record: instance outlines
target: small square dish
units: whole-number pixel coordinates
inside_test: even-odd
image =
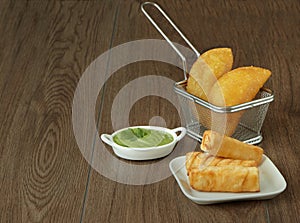
[[[287,184],[284,178],[281,174],[277,168],[269,158],[265,155],[263,155],[263,161],[259,167],[260,187],[260,192],[249,193],[209,192],[205,192],[197,191],[191,188],[189,182],[185,166],[185,156],[181,156],[176,158],[172,160],[169,164],[170,169],[176,180],[181,190],[185,196],[194,202],[200,204],[209,204],[226,202],[238,200],[260,200],[269,199],[273,198],[285,190]]]

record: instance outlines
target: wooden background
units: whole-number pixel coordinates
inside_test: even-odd
[[[227,46],[233,49],[235,59],[234,66],[253,65],[269,68],[272,72],[272,77],[266,85],[275,92],[275,101],[271,104],[262,130],[264,137],[262,147],[284,176],[288,184],[287,189],[275,199],[263,201],[244,201],[205,206],[196,205],[184,196],[172,176],[160,182],[143,186],[133,186],[118,183],[104,177],[93,169],[83,157],[76,143],[72,128],[72,103],[75,90],[81,76],[90,63],[107,50],[120,44],[139,39],[163,39],[140,12],[140,1],[14,1],[0,0],[0,143],[0,222],[222,222],[300,222],[300,208],[299,171],[300,115],[299,42],[300,8],[299,1],[291,0],[238,0],[222,1],[216,0],[166,1],[157,1],[181,29],[200,52],[219,46]],[[98,98],[95,120],[99,120],[99,132],[113,132],[110,116],[110,110],[114,98],[120,89],[132,80],[145,74],[164,75],[176,81],[182,80],[182,73],[170,65],[151,61],[132,64],[119,70],[107,81]],[[167,127],[172,128],[180,125],[178,113],[172,104],[160,97],[150,96],[137,102],[132,108],[129,119],[131,125],[147,124],[153,116],[162,116],[166,121]],[[174,33],[170,33],[171,39],[181,43]]]

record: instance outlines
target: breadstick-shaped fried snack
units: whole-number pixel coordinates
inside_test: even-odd
[[[190,152],[186,154],[186,170],[191,169],[198,168],[202,166],[224,166],[229,165],[236,166],[253,167],[257,166],[257,165],[256,161],[252,160],[245,160],[233,159],[218,157],[213,156],[207,153],[199,152]]]
[[[261,162],[263,153],[263,149],[257,146],[247,144],[233,138],[229,137],[225,135],[222,135],[214,131],[208,130],[204,132],[202,140],[201,147],[202,150],[214,155],[227,158],[245,160],[254,160],[259,165]]]
[[[200,169],[204,168],[208,166],[216,166],[220,167],[225,166],[235,166],[252,167],[256,167],[257,165],[256,161],[252,160],[246,160],[230,159],[212,156],[209,154],[201,152],[191,152],[186,154],[186,167],[187,173],[189,176],[189,172],[193,169]]]
[[[259,178],[258,167],[229,166],[225,166],[219,167],[213,166],[209,166],[201,170],[197,169],[192,169],[189,175],[189,179],[191,187],[196,190],[209,192],[213,191],[218,192],[255,192],[260,191]]]

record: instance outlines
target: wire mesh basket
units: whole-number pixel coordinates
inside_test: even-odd
[[[228,107],[221,107],[215,106],[188,93],[185,88],[186,88],[187,81],[186,80],[175,83],[174,90],[178,94],[182,110],[185,118],[188,135],[197,140],[201,141],[202,139],[203,132],[208,129],[206,123],[210,121],[212,116],[215,115],[217,121],[219,116],[227,118],[226,123],[227,125],[223,131],[229,130],[230,131],[234,131],[232,137],[244,142],[251,144],[256,144],[262,141],[261,129],[270,103],[274,100],[274,97],[272,91],[266,88],[262,88],[257,95],[255,99],[250,102]]]
[[[192,50],[198,59],[200,54],[162,9],[156,3],[146,2],[141,5],[142,11],[148,19],[181,58],[183,64],[184,80],[179,82],[175,83],[174,88],[175,93],[177,93],[184,117],[188,135],[196,140],[201,141],[204,130],[211,129],[226,134],[241,141],[251,144],[256,144],[262,141],[261,129],[270,104],[274,99],[273,92],[269,89],[265,88],[261,88],[259,92],[252,101],[232,106],[222,107],[216,106],[193,95],[188,93],[186,90],[187,82],[187,70],[186,59],[185,57],[161,29],[144,8],[147,5],[154,6],[172,26]]]

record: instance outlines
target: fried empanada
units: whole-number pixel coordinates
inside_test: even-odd
[[[271,73],[269,70],[262,68],[250,66],[251,67],[241,67],[230,71],[222,76],[218,80],[214,85],[209,93],[208,100],[211,104],[222,107],[227,107],[249,102],[254,99],[257,94],[271,75]],[[215,125],[212,124],[210,129],[217,131],[226,135],[231,136],[235,132],[236,128],[240,121],[240,119],[246,110],[243,110],[238,112],[221,114],[219,113],[215,113],[213,122],[214,121]],[[220,126],[216,124],[226,119],[226,126]]]
[[[186,88],[187,92],[196,96],[201,99],[208,101],[207,96],[215,82],[224,74],[232,69],[233,60],[233,56],[231,48],[216,48],[207,51],[202,54],[193,65],[191,69]],[[211,111],[203,106],[195,104],[196,109],[192,111],[202,125],[209,129],[211,128]]]
[[[232,69],[233,60],[233,56],[232,52],[230,48],[216,48],[207,51],[201,55],[193,65],[190,71],[186,89],[189,93],[194,95],[202,99],[207,101],[207,96],[215,82],[224,74]]]
[[[230,71],[222,76],[218,80],[211,89],[209,96],[209,102],[217,106],[232,106],[240,104],[251,101],[256,95],[271,75],[271,71],[263,68],[250,66],[248,67],[241,67]]]

